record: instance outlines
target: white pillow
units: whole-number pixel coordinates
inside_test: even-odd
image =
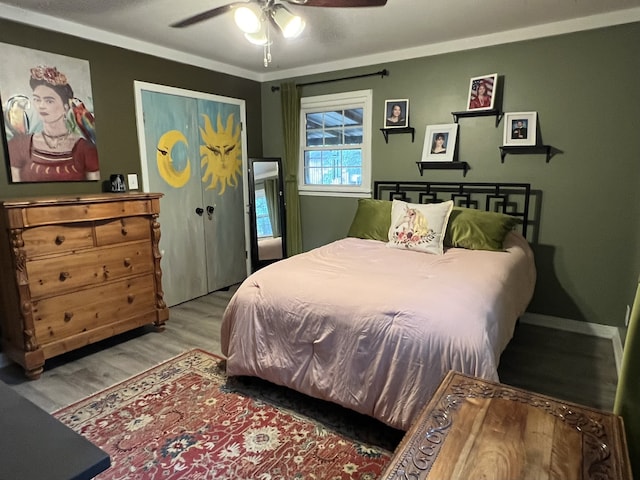
[[[436,254],[443,255],[443,245],[447,223],[453,207],[453,201],[451,200],[445,202],[428,204],[413,204],[398,200],[393,200],[391,212],[391,224],[388,235],[387,247],[413,250]]]

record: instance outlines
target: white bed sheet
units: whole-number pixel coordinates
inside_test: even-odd
[[[526,240],[519,233],[511,232],[505,241],[506,252],[473,251],[457,248],[449,248],[441,255],[394,249],[380,241],[346,238],[265,267],[248,277],[233,296],[225,312],[221,329],[222,352],[227,356],[227,374],[256,376],[318,398],[331,401],[376,418],[393,427],[406,430],[450,369],[492,380],[498,380],[497,368],[500,356],[512,336],[517,318],[523,314],[533,294],[536,275],[533,254]]]

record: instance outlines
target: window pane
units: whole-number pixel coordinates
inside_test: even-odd
[[[306,113],[306,146],[311,147],[328,146],[351,145],[362,143],[363,135],[362,125],[363,117],[363,108],[346,109],[323,112]]]
[[[362,154],[361,149],[348,149],[343,150],[305,151],[305,185],[341,185],[360,186],[362,183]],[[319,167],[318,157],[321,158],[321,167]]]

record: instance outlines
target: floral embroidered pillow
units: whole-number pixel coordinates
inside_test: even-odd
[[[442,255],[444,239],[447,223],[453,207],[453,200],[440,203],[424,204],[413,204],[398,200],[393,200],[391,211],[391,224],[388,235],[389,242],[387,246],[393,248],[406,249]]]

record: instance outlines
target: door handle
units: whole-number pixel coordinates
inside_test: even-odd
[[[210,205],[209,204],[206,208],[209,220],[212,220],[212,216],[214,211],[214,207]]]
[[[195,210],[195,213],[200,216],[202,216],[204,212],[204,211],[201,207],[197,207]]]

